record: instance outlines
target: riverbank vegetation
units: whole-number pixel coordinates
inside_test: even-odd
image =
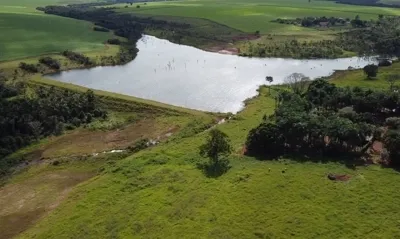
[[[273,116],[265,118],[261,124],[250,132],[246,144],[248,154],[274,158],[287,154],[297,154],[302,156],[334,158],[339,156],[342,161],[348,156],[349,160],[360,159],[369,154],[368,150],[375,141],[385,142],[381,157],[382,162],[395,166],[399,166],[398,150],[400,146],[400,133],[398,124],[400,120],[400,95],[396,90],[380,91],[364,90],[360,88],[339,88],[324,80],[317,80],[310,83],[307,90],[299,88],[302,82],[291,82],[297,90],[292,93],[284,91],[277,96],[276,100],[277,107]]]

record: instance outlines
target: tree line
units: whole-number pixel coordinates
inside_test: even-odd
[[[322,79],[310,83],[300,79],[290,82],[291,91],[283,90],[276,96],[276,109],[274,115],[270,117],[264,117],[262,123],[250,131],[246,142],[247,154],[273,158],[288,154],[292,154],[304,156],[325,156],[329,158],[365,155],[374,141],[382,141],[386,150],[382,151],[382,160],[393,166],[400,166],[399,150],[400,146],[400,94],[395,91],[380,91],[368,90],[357,87],[351,88],[340,88]]]
[[[0,175],[5,174],[9,167],[17,163],[15,160],[7,160],[6,156],[27,145],[44,137],[51,135],[59,135],[63,133],[64,129],[71,129],[89,123],[94,119],[99,117],[103,118],[107,117],[107,112],[102,108],[93,92],[89,90],[85,93],[79,93],[66,90],[58,90],[53,87],[52,88],[38,87],[34,89],[34,95],[29,97],[24,92],[24,87],[18,88],[2,80],[0,83]]]

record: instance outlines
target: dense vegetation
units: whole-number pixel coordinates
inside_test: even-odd
[[[322,27],[331,26],[344,26],[349,23],[350,23],[350,19],[346,19],[334,17],[330,17],[328,18],[324,16],[322,17],[308,17],[292,19],[283,19],[279,18],[272,21],[277,23],[286,24],[299,25],[305,27],[313,27],[324,26]]]
[[[304,27],[343,27],[348,25],[351,26],[355,28],[362,28],[367,27],[374,23],[371,19],[371,21],[361,20],[358,14],[354,19],[350,20],[349,18],[343,19],[344,18],[330,17],[328,18],[324,16],[322,17],[308,17],[292,19],[283,19],[279,18],[273,21],[279,23],[283,24],[287,24],[298,25]]]
[[[107,113],[99,105],[93,92],[89,90],[84,94],[73,92],[66,90],[65,91],[40,87],[36,89],[34,97],[27,97],[23,95],[25,87],[22,85],[14,86],[6,84],[3,79],[0,83],[0,159],[0,175],[6,173],[8,168],[18,162],[14,160],[10,161],[4,158],[18,149],[42,138],[51,135],[58,135],[62,134],[65,128],[69,129],[78,127],[82,124],[90,123],[94,118],[101,117],[106,117]]]
[[[266,44],[258,43],[256,44],[248,43],[249,45],[248,49],[245,53],[241,53],[242,56],[272,57],[282,57],[301,58],[305,59],[316,58],[334,58],[343,54],[342,48],[338,46],[335,41],[331,40],[316,41],[306,42],[305,41],[301,42],[297,40],[288,40],[281,42],[273,42]]]
[[[43,57],[39,59],[39,62],[47,66],[52,69],[59,70],[61,66],[59,61],[50,57]]]
[[[276,99],[277,107],[273,116],[269,118],[265,117],[262,123],[249,133],[246,145],[249,154],[265,157],[276,157],[286,154],[293,154],[311,156],[341,157],[355,155],[363,155],[375,140],[385,141],[385,146],[389,157],[382,156],[382,160],[387,160],[392,166],[398,166],[400,162],[398,151],[400,147],[400,133],[399,128],[400,118],[400,94],[396,91],[381,91],[365,90],[359,87],[351,88],[340,88],[324,80],[313,81],[306,90],[306,82],[298,81],[288,82],[293,92],[282,91]]]
[[[387,57],[400,56],[400,17],[380,16],[378,20],[368,28],[363,29],[359,29],[343,33],[338,41],[345,49],[357,52],[364,55],[379,55],[383,57]]]
[[[66,50],[62,52],[62,55],[69,59],[69,60],[74,61],[80,64],[82,64],[86,66],[89,66],[93,64],[93,62],[87,57],[80,53],[75,52]]]

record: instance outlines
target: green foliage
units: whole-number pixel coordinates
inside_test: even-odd
[[[53,69],[58,70],[60,69],[60,62],[57,60],[50,57],[43,57],[39,59],[39,62]]]
[[[77,127],[83,124],[89,123],[94,117],[104,117],[108,114],[101,109],[93,92],[89,89],[85,94],[75,93],[67,90],[61,91],[54,88],[49,89],[42,87],[38,87],[35,92],[36,96],[32,98],[21,97],[11,100],[4,98],[0,98],[0,159],[22,147],[29,145],[32,141],[36,141],[43,137],[51,135],[61,135],[64,129],[64,124],[68,129],[68,124]],[[3,164],[0,168],[0,175],[5,174],[10,166],[19,162],[15,161],[8,162]]]
[[[400,17],[392,16],[386,16],[381,18],[380,18],[370,27],[365,29],[359,30],[350,31],[343,34],[341,39],[347,50],[352,50],[364,55],[374,56],[378,55],[382,57],[400,56],[400,40],[398,36],[400,34],[400,30],[398,26],[400,25]]]
[[[24,62],[21,62],[19,66],[19,68],[27,72],[32,73],[37,73],[39,71],[37,66],[33,64],[28,64]]]
[[[62,55],[68,58],[69,60],[74,61],[80,64],[87,66],[93,65],[93,62],[87,57],[80,53],[69,51],[67,50],[62,52]]]
[[[279,103],[275,113],[274,123],[265,118],[263,123],[249,132],[246,144],[248,154],[257,155],[263,158],[280,156],[285,154],[320,155],[331,157],[340,157],[348,155],[364,153],[374,140],[382,134],[377,128],[398,123],[396,119],[390,117],[399,117],[400,97],[399,93],[391,92],[391,93],[353,88],[338,88],[324,80],[312,81],[305,94],[297,94],[282,92],[278,98]],[[391,140],[392,144],[397,146],[397,141]],[[393,148],[389,151],[393,153]]]
[[[229,161],[225,158],[221,157],[228,155],[232,150],[231,146],[228,139],[227,135],[221,131],[217,129],[211,129],[209,133],[209,137],[206,143],[200,146],[200,155],[204,157],[210,158],[208,164],[201,165],[204,171],[205,171],[206,175],[212,177],[216,177],[220,176],[229,170],[230,166],[229,165]]]
[[[366,74],[368,78],[376,77],[378,73],[378,66],[373,64],[372,64],[365,66],[363,69],[365,74]]]

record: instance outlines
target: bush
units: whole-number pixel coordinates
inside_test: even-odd
[[[114,38],[115,39],[108,39],[107,42],[108,44],[115,45],[120,45],[121,43],[122,42],[118,39]]]
[[[368,77],[369,78],[376,77],[378,73],[378,66],[373,64],[369,64],[371,65],[368,65],[363,68],[364,72]]]
[[[398,117],[389,117],[391,118],[387,118],[385,122],[386,126],[387,126],[391,129],[400,129],[400,118]]]
[[[39,71],[36,65],[32,64],[28,64],[24,62],[21,62],[19,66],[19,68],[23,70],[28,72],[35,73],[39,72]]]
[[[39,62],[53,69],[57,69],[56,70],[60,69],[60,65],[59,61],[54,59],[50,57],[43,57],[39,59]]]
[[[66,50],[67,51],[62,52],[62,55],[66,57],[72,61],[78,62],[78,63],[86,65],[92,65],[93,63],[90,59],[82,54]]]

